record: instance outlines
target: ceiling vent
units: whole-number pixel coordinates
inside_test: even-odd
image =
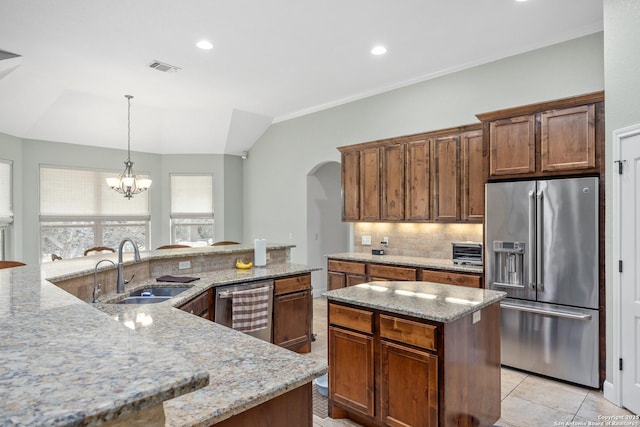
[[[155,60],[154,61],[148,64],[148,67],[155,69],[162,72],[167,72],[174,73],[181,69],[180,67],[175,66],[168,64]]]

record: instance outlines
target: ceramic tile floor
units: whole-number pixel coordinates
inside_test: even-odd
[[[554,381],[508,368],[503,368],[501,389],[502,399],[502,418],[495,424],[504,427],[588,426],[602,425],[640,426],[640,420],[616,419],[616,424],[604,422],[603,416],[634,416],[629,412],[605,400],[601,392]],[[321,297],[313,299],[313,330],[316,335],[316,341],[312,343],[312,352],[307,356],[327,360],[327,300]],[[314,427],[339,427],[359,425],[348,420],[336,420],[314,416]]]

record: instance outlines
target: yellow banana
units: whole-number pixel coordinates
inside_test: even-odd
[[[250,262],[246,263],[241,260],[242,259],[237,259],[236,262],[236,268],[241,269],[248,269],[252,267],[254,263]]]

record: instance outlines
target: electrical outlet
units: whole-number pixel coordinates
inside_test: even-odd
[[[187,269],[191,268],[191,265],[190,261],[180,261],[178,265],[178,269],[182,270],[183,269]]]
[[[371,236],[362,236],[362,245],[371,245]]]
[[[383,237],[382,243],[385,245],[388,245],[389,243],[389,238],[387,237]]]

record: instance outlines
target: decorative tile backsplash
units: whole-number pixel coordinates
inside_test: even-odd
[[[450,243],[464,241],[483,242],[483,224],[465,224],[453,223],[449,224],[431,223],[354,223],[354,252],[365,252],[370,253],[371,249],[384,248],[385,254],[403,256],[412,256],[442,259],[450,259],[452,250]],[[362,236],[371,236],[371,245],[362,245]],[[385,236],[389,238],[389,245],[385,246],[380,244]]]

